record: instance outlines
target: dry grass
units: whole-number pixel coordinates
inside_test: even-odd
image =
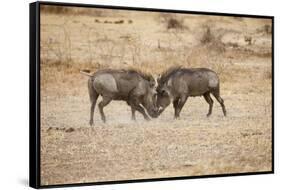
[[[66,10],[65,14],[55,14],[55,9],[41,15],[41,136],[41,185],[100,181],[198,175],[261,171],[271,171],[271,103],[271,85],[272,81],[271,64],[271,25],[269,20],[191,15],[175,15],[171,17],[159,13],[125,12],[119,11],[115,14],[111,11],[89,9],[72,11]],[[107,124],[102,124],[98,111],[95,112],[95,126],[91,128],[88,124],[90,107],[87,89],[87,78],[78,72],[82,69],[88,69],[93,72],[103,68],[134,68],[155,75],[174,65],[182,65],[186,67],[207,67],[217,72],[221,82],[221,93],[229,115],[224,118],[219,104],[215,101],[213,115],[207,119],[208,105],[202,97],[189,98],[181,114],[181,119],[173,120],[173,109],[171,105],[158,119],[147,122],[138,114],[136,123],[130,120],[130,108],[123,102],[112,101],[104,110],[108,120]],[[166,29],[170,18],[175,18],[184,29]],[[251,36],[251,44],[245,41],[244,36]]]
[[[55,184],[79,182],[85,182],[134,179],[162,177],[185,176],[260,171],[268,171],[271,167],[271,144],[270,127],[261,120],[261,124],[250,127],[248,127],[258,121],[248,121],[246,124],[237,119],[221,122],[220,126],[215,126],[203,121],[207,118],[198,118],[202,122],[195,125],[187,124],[185,120],[173,121],[167,123],[155,121],[145,124],[115,124],[103,126],[96,126],[95,128],[83,127],[77,128],[72,132],[66,132],[64,129],[58,130],[51,128],[47,131],[43,129],[44,136],[41,150],[45,159],[42,160],[42,176],[44,184]],[[215,123],[215,119],[212,118],[208,123]],[[230,125],[236,125],[236,127],[230,127]],[[54,146],[54,142],[58,142]]]

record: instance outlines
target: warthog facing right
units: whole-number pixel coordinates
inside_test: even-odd
[[[102,97],[102,101],[98,105],[101,117],[104,123],[106,119],[103,108],[107,105],[113,100],[117,100],[126,101],[130,107],[131,105],[132,117],[135,121],[135,111],[139,111],[143,115],[146,120],[150,120],[146,112],[152,117],[154,118],[158,116],[158,110],[156,106],[156,97],[157,95],[154,78],[150,75],[134,70],[123,70],[103,69],[105,70],[100,70],[93,74],[90,74],[89,71],[80,71],[83,75],[89,76],[88,85],[89,94],[91,103],[90,116],[90,120],[89,124],[93,125],[94,121],[93,121],[96,102],[100,94]]]
[[[212,115],[213,101],[210,95],[211,94],[215,97],[220,104],[221,105],[224,116],[226,116],[226,111],[224,101],[220,96],[220,86],[219,79],[216,73],[210,69],[204,68],[196,68],[190,69],[178,67],[174,67],[169,69],[162,74],[157,80],[158,84],[157,91],[158,92],[157,99],[157,105],[159,108],[159,114],[161,114],[170,103],[172,100],[175,111],[174,116],[178,118],[183,107],[189,96],[203,96],[209,105],[209,110],[207,116]]]

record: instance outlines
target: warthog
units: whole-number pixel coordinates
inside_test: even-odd
[[[98,104],[102,120],[105,122],[106,118],[104,114],[103,108],[107,105],[113,100],[119,100],[126,101],[129,106],[131,106],[132,117],[135,121],[135,110],[139,111],[144,117],[146,120],[150,120],[146,112],[152,117],[154,118],[158,116],[158,110],[156,106],[156,97],[157,95],[154,78],[150,75],[134,70],[117,70],[107,69],[105,70],[100,70],[93,74],[90,74],[89,71],[79,71],[83,74],[89,76],[88,85],[89,96],[91,101],[90,118],[90,125],[93,125],[93,121],[95,106],[99,95],[103,96],[102,97],[102,101]]]
[[[183,107],[189,96],[195,97],[196,96],[203,96],[209,105],[209,110],[206,116],[210,116],[212,113],[213,101],[210,95],[211,94],[215,97],[220,104],[221,105],[224,116],[226,116],[226,111],[223,99],[220,96],[220,88],[219,79],[216,73],[210,69],[204,68],[197,68],[189,69],[178,67],[173,67],[164,72],[157,80],[158,84],[157,91],[157,105],[159,108],[159,115],[163,112],[168,105],[173,101],[174,113],[175,118],[178,118]]]

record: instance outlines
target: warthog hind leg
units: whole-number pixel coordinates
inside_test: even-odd
[[[224,101],[220,96],[219,90],[217,90],[213,92],[212,93],[216,99],[220,104],[221,105],[224,116],[228,115],[226,113],[226,109],[224,103]]]
[[[89,124],[92,126],[94,122],[93,123],[94,113],[95,107],[97,98],[98,96],[92,100],[91,103],[90,115],[90,119]]]
[[[110,103],[112,99],[109,97],[103,97],[102,101],[98,104],[100,113],[101,114],[101,118],[105,124],[106,121],[106,118],[104,113],[103,108]]]
[[[208,117],[212,114],[213,102],[213,101],[211,97],[209,92],[208,92],[203,95],[205,100],[206,100],[209,105],[209,110],[207,116]]]
[[[92,126],[94,123],[93,119],[94,117],[94,112],[96,104],[96,102],[98,98],[99,95],[95,90],[92,85],[92,81],[93,80],[89,79],[88,84],[89,95],[91,103],[90,114],[90,119],[89,124]]]

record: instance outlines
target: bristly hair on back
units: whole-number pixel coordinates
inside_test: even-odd
[[[168,69],[161,73],[159,80],[158,78],[158,83],[161,84],[166,82],[170,76],[177,72],[183,68],[182,66],[175,66],[168,68]]]
[[[153,82],[151,81],[155,82],[153,76],[150,74],[144,72],[138,69],[133,68],[129,68],[129,69],[123,71],[126,71],[130,73],[137,73],[138,74],[143,78],[148,81]]]

